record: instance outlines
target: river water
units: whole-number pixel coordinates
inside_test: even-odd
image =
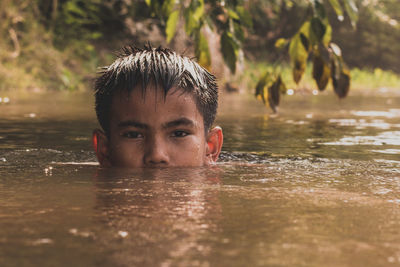
[[[98,168],[90,142],[91,130],[97,126],[93,110],[93,100],[89,94],[60,93],[24,95],[10,98],[9,104],[0,103],[0,266],[400,266],[400,95],[398,91],[386,92],[377,91],[369,94],[356,93],[341,102],[334,95],[304,96],[285,96],[278,115],[273,115],[251,96],[227,95],[223,97],[217,122],[224,129],[225,141],[220,163],[210,168],[192,168],[129,170],[103,170]]]

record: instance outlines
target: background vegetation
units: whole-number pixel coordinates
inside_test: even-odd
[[[400,3],[396,0],[246,0],[165,0],[0,0],[0,90],[84,90],[89,87],[98,67],[112,62],[114,52],[124,45],[133,43],[140,46],[149,40],[154,46],[165,45],[191,56],[195,56],[201,64],[215,72],[228,89],[235,90],[239,87],[255,87],[262,77],[278,70],[287,86],[307,88],[318,88],[309,77],[316,74],[309,71],[305,82],[295,85],[288,72],[295,72],[295,64],[290,42],[297,37],[305,45],[304,38],[300,36],[302,23],[318,18],[324,27],[324,34],[318,37],[306,58],[311,65],[322,41],[329,34],[329,41],[337,44],[348,67],[353,70],[353,85],[364,87],[362,80],[369,80],[364,84],[372,86],[396,86],[400,65],[397,57],[400,53]],[[231,83],[236,79],[250,85]],[[319,4],[324,14],[317,10]],[[312,36],[305,36],[312,43]],[[371,81],[371,77],[376,77],[376,82]]]

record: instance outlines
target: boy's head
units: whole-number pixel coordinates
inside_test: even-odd
[[[101,74],[97,79],[95,85],[96,113],[103,131],[94,130],[93,141],[98,159],[102,166],[138,167],[155,166],[201,166],[217,160],[222,144],[222,130],[218,127],[210,129],[215,119],[218,102],[218,89],[214,76],[189,58],[183,57],[168,49],[162,48],[155,49],[148,46],[143,49],[132,47],[126,47],[113,64],[102,69]]]

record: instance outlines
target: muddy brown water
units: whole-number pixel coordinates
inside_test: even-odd
[[[0,103],[0,266],[400,266],[400,94],[395,90],[391,93],[355,94],[340,102],[333,95],[305,96],[285,96],[278,116],[271,116],[268,110],[250,96],[228,95],[223,98],[217,123],[223,127],[225,139],[221,161],[213,168],[188,168],[133,170],[101,170],[96,165],[90,142],[91,132],[97,125],[92,109],[93,103],[91,95],[70,93],[40,94],[10,98],[9,104]]]

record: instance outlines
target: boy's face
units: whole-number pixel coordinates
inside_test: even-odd
[[[130,94],[125,91],[119,91],[113,96],[110,117],[110,134],[108,138],[98,130],[94,132],[97,156],[102,166],[131,167],[203,166],[217,160],[222,144],[222,132],[220,128],[214,128],[206,136],[204,125],[203,116],[198,110],[193,96],[173,88],[169,92],[165,98],[163,91],[150,85],[143,96],[141,88],[136,88]]]

